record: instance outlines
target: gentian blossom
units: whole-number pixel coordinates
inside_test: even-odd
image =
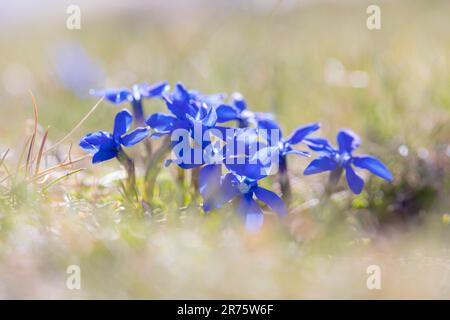
[[[169,90],[169,86],[167,82],[159,82],[152,85],[145,84],[147,83],[133,85],[131,89],[122,88],[120,89],[91,90],[92,95],[105,97],[109,101],[115,104],[120,104],[124,102],[128,102],[131,103],[135,119],[138,125],[143,125],[144,121],[144,115],[142,101],[145,98],[159,98],[165,91]]]
[[[217,121],[218,123],[222,123],[230,121],[237,121],[238,127],[243,128],[248,127],[252,125],[257,127],[259,120],[271,119],[272,115],[268,113],[250,111],[247,107],[247,104],[244,98],[241,94],[236,92],[232,96],[232,100],[230,104],[222,104],[217,107],[216,110],[218,118]]]
[[[314,123],[301,126],[295,129],[288,138],[284,138],[282,130],[276,122],[272,120],[262,120],[258,122],[258,128],[266,130],[268,143],[268,147],[264,149],[259,150],[256,156],[257,156],[262,163],[272,165],[274,161],[279,165],[280,172],[283,172],[287,170],[286,155],[293,154],[309,157],[311,153],[305,151],[301,151],[293,148],[293,145],[295,145],[305,141],[303,140],[310,134],[320,129],[320,123]],[[278,159],[271,159],[275,156],[278,156]]]
[[[121,150],[121,146],[130,147],[136,144],[144,139],[148,136],[149,130],[147,127],[139,127],[128,133],[132,123],[133,117],[127,109],[124,109],[116,114],[113,132],[99,131],[88,134],[82,138],[79,145],[84,150],[92,154],[93,154],[92,163],[96,163],[108,160],[119,156]]]
[[[366,155],[360,156],[355,156],[351,153],[360,146],[360,138],[350,130],[346,129],[341,129],[337,135],[338,148],[333,147],[326,139],[318,138],[307,138],[306,140],[309,147],[313,150],[323,154],[312,161],[304,171],[305,176],[326,171],[331,171],[333,175],[339,178],[343,170],[345,170],[346,179],[349,187],[354,194],[360,194],[364,186],[364,181],[358,173],[353,168],[353,166],[367,170],[376,175],[388,181],[392,181],[393,177],[390,171],[381,161],[374,157]]]
[[[253,179],[230,172],[222,176],[221,165],[207,165],[201,169],[199,177],[199,190],[204,200],[203,210],[208,211],[214,208],[220,208],[226,203],[232,200],[236,201],[236,210],[244,217],[246,229],[250,231],[255,231],[259,230],[263,223],[264,217],[262,209],[255,200],[255,198],[264,203],[281,216],[287,216],[287,209],[282,199],[275,193],[262,187],[258,186],[258,180]]]
[[[182,128],[190,130],[196,125],[200,125],[204,128],[211,128],[216,124],[217,116],[215,108],[205,103],[203,99],[198,99],[199,94],[187,90],[181,83],[177,83],[172,92],[167,92],[161,95],[172,115],[159,112],[153,114],[146,119],[145,123],[154,130],[151,137],[158,137],[164,135],[171,134],[175,129]]]
[[[166,165],[172,162],[176,162],[181,168],[188,169],[204,164],[203,155],[203,150],[212,143],[209,141],[204,141],[203,133],[209,129],[216,128],[217,113],[215,109],[212,105],[208,105],[205,101],[211,101],[216,99],[220,99],[220,95],[202,95],[196,91],[188,91],[181,83],[177,83],[172,92],[164,93],[162,96],[168,108],[172,114],[166,114],[160,112],[153,114],[146,119],[145,123],[153,129],[152,138],[156,138],[174,133],[178,129],[180,130],[176,133],[183,133],[178,137],[172,134],[171,138],[172,148],[174,148],[183,141],[187,146],[193,145],[187,149],[182,148],[181,153],[176,155],[178,159],[175,161],[167,160]],[[185,157],[192,161],[182,161]],[[200,159],[195,155],[200,155]],[[183,154],[189,151],[189,154]]]

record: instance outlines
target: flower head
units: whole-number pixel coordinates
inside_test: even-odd
[[[131,89],[123,88],[118,89],[114,88],[107,89],[103,90],[90,90],[91,95],[105,97],[105,99],[112,103],[116,104],[120,104],[126,102],[140,101],[144,98],[154,98],[161,97],[162,94],[169,89],[169,85],[165,82],[161,82],[151,85],[145,83],[141,84],[137,84],[133,85]]]
[[[304,141],[307,136],[320,128],[320,123],[314,123],[303,126],[301,126],[294,130],[290,136],[286,138],[283,137],[283,133],[281,129],[275,121],[266,119],[259,121],[257,130],[262,139],[258,139],[266,141],[266,146],[260,146],[257,151],[253,156],[253,162],[257,162],[264,167],[267,172],[273,171],[274,165],[277,165],[281,173],[287,170],[286,159],[287,155],[292,154],[309,157],[310,153],[306,151],[302,151],[294,148],[293,146]]]
[[[145,127],[139,127],[127,134],[131,126],[133,118],[128,109],[124,109],[116,114],[113,132],[99,131],[88,134],[80,140],[80,147],[84,150],[94,155],[93,156],[92,162],[96,163],[108,160],[117,157],[121,146],[130,147],[145,139],[148,135],[149,129]]]
[[[218,123],[222,123],[230,121],[237,121],[240,128],[241,127],[248,127],[252,125],[257,126],[260,120],[264,120],[273,119],[272,115],[268,113],[256,112],[252,112],[247,108],[247,104],[242,94],[235,92],[232,96],[232,100],[230,104],[222,104],[217,106],[216,110],[218,118],[217,121]]]
[[[176,129],[182,128],[184,129],[191,130],[195,125],[199,125],[205,128],[212,128],[216,123],[217,119],[217,115],[214,107],[206,103],[206,97],[213,97],[211,96],[204,96],[195,91],[188,91],[181,83],[177,83],[172,92],[165,92],[162,96],[171,114],[160,113],[160,112],[153,114],[147,118],[145,122],[154,130],[151,137],[157,137],[171,133]]]
[[[353,168],[353,166],[367,170],[376,175],[388,181],[392,181],[393,177],[390,171],[381,161],[374,157],[366,155],[360,156],[354,156],[353,151],[359,147],[361,140],[355,133],[347,129],[341,129],[337,135],[338,148],[333,147],[326,139],[320,138],[307,138],[306,141],[310,149],[323,154],[311,162],[304,172],[305,176],[326,171],[345,170],[346,178],[349,188],[356,194],[360,194],[364,186],[364,181],[358,173]]]
[[[245,221],[246,228],[250,231],[256,231],[263,225],[264,216],[261,208],[254,197],[264,203],[281,216],[287,216],[287,209],[282,199],[275,193],[262,187],[258,186],[258,180],[248,178],[248,177],[238,175],[233,172],[222,175],[221,169],[221,165],[207,165],[200,170],[199,181],[200,192],[204,200],[204,210],[208,211],[214,208],[220,208],[226,203],[235,200],[237,204],[236,209],[241,214]]]

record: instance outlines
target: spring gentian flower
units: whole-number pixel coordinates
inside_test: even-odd
[[[162,94],[170,88],[167,82],[161,82],[151,85],[145,84],[137,84],[132,86],[131,90],[126,88],[118,89],[95,90],[91,90],[91,94],[97,96],[102,96],[109,101],[115,104],[120,104],[124,102],[130,102],[132,106],[135,119],[138,125],[143,125],[144,121],[144,115],[142,102],[143,98],[156,98],[161,97]]]
[[[349,188],[356,194],[360,194],[364,186],[364,181],[360,176],[353,168],[353,166],[367,170],[376,175],[388,181],[392,181],[393,177],[390,171],[381,161],[374,157],[366,155],[360,156],[355,156],[351,153],[360,146],[360,138],[350,130],[346,129],[341,129],[337,135],[338,150],[325,139],[319,138],[307,138],[306,140],[309,147],[313,150],[323,154],[311,162],[304,172],[305,176],[326,171],[331,171],[339,177],[342,171],[345,170],[346,178]]]
[[[310,134],[320,129],[320,123],[314,123],[298,127],[291,134],[288,138],[284,138],[282,130],[275,121],[266,119],[258,121],[258,128],[266,130],[268,143],[268,147],[260,150],[256,155],[263,164],[272,164],[272,161],[277,161],[280,172],[284,173],[287,169],[286,155],[293,154],[309,157],[311,153],[305,151],[301,151],[293,148],[293,146],[302,142]],[[270,159],[277,155],[279,159]]]
[[[82,138],[79,145],[84,150],[94,155],[93,156],[92,163],[96,163],[108,160],[117,157],[121,150],[121,146],[130,147],[136,144],[144,139],[148,136],[149,130],[147,127],[139,127],[127,134],[131,126],[133,118],[129,111],[126,109],[121,110],[123,111],[118,112],[115,118],[113,133],[102,131],[91,133]]]
[[[262,187],[258,186],[258,181],[250,178],[238,175],[232,172],[222,176],[220,165],[207,165],[200,170],[199,181],[200,192],[204,200],[204,210],[208,211],[214,208],[219,208],[228,202],[234,199],[237,203],[236,210],[244,217],[246,229],[250,231],[255,231],[259,230],[263,223],[264,217],[262,210],[258,203],[255,201],[255,197],[264,203],[281,216],[287,216],[287,209],[282,199],[275,193]]]
[[[166,92],[162,96],[171,114],[167,114],[158,112],[148,117],[145,122],[149,126],[153,129],[152,138],[157,138],[165,135],[172,134],[176,129],[185,130],[177,133],[184,133],[179,136],[177,141],[175,136],[171,137],[172,149],[183,143],[190,148],[180,148],[181,154],[176,155],[178,159],[172,161],[170,160],[165,163],[176,162],[179,166],[185,169],[189,169],[204,164],[203,157],[203,150],[211,143],[208,141],[203,141],[203,133],[212,128],[216,128],[216,124],[217,116],[215,108],[205,102],[206,98],[213,100],[214,95],[202,95],[195,91],[188,91],[181,83],[177,83],[172,92]],[[201,155],[201,161],[194,154]],[[188,163],[181,159],[189,159]],[[193,147],[189,146],[193,143]],[[192,161],[195,157],[196,161]],[[187,152],[191,154],[184,154]]]
[[[257,127],[258,121],[266,119],[271,119],[272,115],[268,113],[256,112],[252,112],[247,108],[247,104],[242,94],[236,92],[232,96],[232,100],[230,104],[223,104],[219,105],[216,109],[218,118],[217,121],[218,123],[222,123],[230,121],[237,121],[239,127],[242,128],[248,127],[252,125]]]
[[[172,114],[167,114],[158,112],[153,114],[146,119],[145,123],[154,130],[151,137],[157,137],[171,133],[178,128],[185,128],[188,130],[192,129],[196,124],[206,128],[211,128],[216,124],[217,116],[215,109],[211,106],[209,106],[202,100],[197,99],[198,95],[187,90],[181,83],[177,83],[172,92],[161,94],[169,110]]]

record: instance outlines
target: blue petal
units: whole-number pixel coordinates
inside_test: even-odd
[[[313,160],[304,171],[304,175],[309,175],[318,173],[326,171],[333,171],[337,169],[337,164],[330,158],[326,156],[322,156]]]
[[[93,164],[109,160],[116,157],[117,155],[117,150],[111,149],[109,150],[99,150],[93,157],[92,162]]]
[[[351,154],[352,151],[359,147],[359,146],[361,142],[359,137],[352,131],[348,129],[342,129],[338,132],[337,136],[337,140],[340,153],[346,152]]]
[[[258,163],[263,166],[271,167],[274,163],[278,161],[280,156],[280,151],[278,146],[273,146],[275,147],[265,147],[261,148],[255,153],[253,157],[250,158],[251,163]]]
[[[233,104],[238,110],[242,112],[243,111],[248,108],[247,107],[246,102],[241,93],[235,92],[232,96],[233,100]]]
[[[227,105],[221,105],[216,109],[217,115],[217,122],[220,123],[231,121],[237,119],[238,115],[237,111],[232,107]]]
[[[244,217],[245,221],[245,226],[248,231],[252,232],[256,232],[262,227],[264,218],[263,212],[255,200],[253,200],[252,194],[244,194],[241,198],[237,206],[237,211]]]
[[[364,186],[364,180],[355,172],[351,166],[352,165],[348,165],[345,167],[346,173],[346,177],[348,185],[352,192],[356,194],[360,194]]]
[[[172,94],[174,99],[177,100],[188,102],[190,98],[190,95],[188,90],[186,89],[182,83],[178,82],[175,87]]]
[[[281,216],[286,216],[287,214],[287,210],[285,204],[281,198],[278,195],[271,191],[264,188],[258,187],[257,187],[255,191],[255,194],[257,198],[268,205],[273,211],[277,213]]]
[[[170,132],[173,126],[173,124],[176,119],[175,117],[158,112],[153,114],[146,119],[145,123],[157,132],[166,133]]]
[[[393,180],[393,176],[391,172],[389,170],[381,161],[374,157],[370,156],[362,156],[358,157],[353,157],[353,164],[358,167],[361,168],[369,170],[372,173],[388,181],[392,181]]]
[[[92,90],[90,91],[91,95],[98,96],[102,96],[109,101],[115,104],[119,104],[125,101],[129,100],[132,93],[127,89],[107,89],[105,90]]]
[[[199,100],[199,101],[215,108],[216,108],[223,103],[223,101],[226,96],[225,94],[217,93],[219,94],[214,94],[204,95],[200,94],[197,96],[197,100]]]
[[[217,117],[216,109],[210,106],[208,108],[207,106],[207,111],[206,115],[202,118],[202,124],[206,127],[212,127],[216,124],[218,116]]]
[[[252,164],[248,163],[250,162],[249,158],[245,158],[245,162],[244,164],[234,163],[227,163],[225,164],[226,168],[232,171],[241,176],[244,176],[254,180],[259,180],[263,178],[268,176],[270,172],[270,167],[264,166],[260,164]]]
[[[218,201],[220,197],[219,189],[220,191],[221,173],[221,165],[206,165],[200,170],[199,175],[199,191],[203,198],[206,205],[204,210],[206,211],[210,208],[218,207],[221,205]]]
[[[105,149],[114,149],[115,145],[112,135],[108,132],[102,131],[92,133],[88,134],[80,140],[80,147],[84,150],[92,154],[97,152],[100,148]]]
[[[296,144],[302,142],[306,136],[307,136],[313,132],[317,131],[320,127],[320,123],[312,123],[314,124],[310,124],[303,126],[299,127],[293,131],[291,135],[287,140],[288,143],[292,144]]]
[[[278,141],[273,141],[274,144],[278,143],[281,140],[282,136],[282,131],[278,124],[273,120],[269,119],[262,119],[258,121],[258,128],[267,130],[267,137],[269,141],[273,140],[270,138],[275,137],[276,137]]]
[[[127,109],[123,109],[123,110],[117,113],[115,119],[113,133],[114,138],[118,138],[124,134],[130,129],[132,122],[133,118],[131,114]]]
[[[240,183],[239,182],[236,176],[232,173],[227,173],[221,180],[221,187],[220,191],[221,197],[221,203],[225,203],[231,200],[235,197],[240,194],[240,192],[236,186]]]
[[[163,92],[167,91],[170,87],[166,81],[162,82],[159,82],[155,84],[151,85],[144,84],[139,86],[140,92],[143,97],[150,98],[155,97],[159,97],[161,96]]]
[[[304,151],[293,149],[289,147],[288,150],[285,151],[285,154],[293,154],[305,157],[310,157],[311,155],[312,154],[306,151]]]
[[[197,114],[198,109],[194,106],[189,103],[189,102],[181,100],[173,100],[172,102],[168,102],[168,100],[166,100],[167,106],[170,111],[179,119],[184,120],[186,120],[188,115],[195,118]]]
[[[328,141],[327,139],[316,137],[308,137],[304,139],[304,143],[312,150],[318,152],[329,154],[333,153],[335,151],[333,147]]]
[[[149,130],[148,128],[140,127],[134,130],[128,134],[124,135],[121,139],[121,144],[127,147],[130,147],[136,144],[144,139],[148,136]]]

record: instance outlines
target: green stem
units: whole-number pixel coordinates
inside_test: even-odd
[[[330,171],[329,179],[328,183],[326,187],[326,193],[329,195],[333,194],[334,190],[335,190],[338,183],[343,172],[343,168],[341,167],[337,167],[339,168],[335,170],[331,172]]]
[[[191,183],[194,189],[194,194],[195,196],[198,192],[199,186],[199,175],[200,167],[193,167],[191,173]]]
[[[280,157],[279,164],[279,182],[283,200],[288,204],[291,202],[292,198],[292,190],[289,176],[288,171],[287,161],[286,157]]]
[[[137,201],[139,200],[136,182],[136,178],[134,161],[126,154],[124,150],[120,147],[118,151],[117,159],[125,169],[127,173],[127,177],[126,192],[127,196],[131,201],[134,197]]]
[[[145,199],[148,203],[153,197],[154,189],[156,181],[158,174],[161,170],[163,163],[164,158],[170,150],[171,145],[170,141],[170,137],[168,134],[163,140],[160,147],[152,154],[147,158],[147,161],[145,175]]]

